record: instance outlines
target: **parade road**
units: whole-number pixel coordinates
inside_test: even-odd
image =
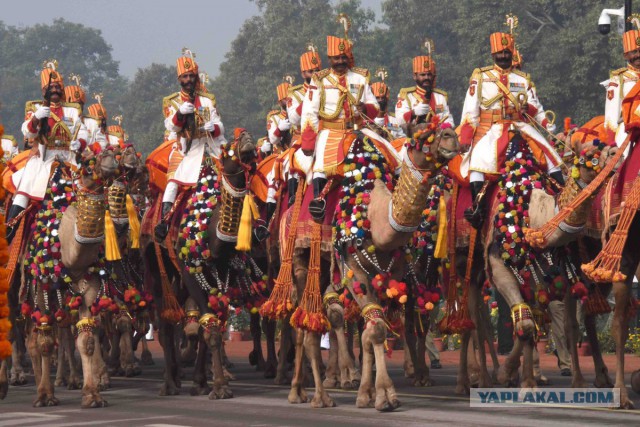
[[[454,395],[458,352],[442,352],[443,369],[430,371],[436,385],[425,388],[413,387],[404,376],[402,368],[402,351],[394,352],[389,362],[390,371],[403,405],[393,413],[380,413],[373,409],[359,409],[355,407],[356,392],[330,389],[330,394],[338,406],[334,408],[313,409],[307,404],[292,405],[287,402],[288,387],[275,385],[249,365],[246,355],[250,348],[247,342],[227,342],[227,350],[235,367],[231,370],[237,379],[230,383],[235,398],[214,401],[205,396],[189,396],[191,368],[186,367],[180,396],[158,397],[163,371],[161,355],[157,341],[151,344],[156,366],[143,366],[143,374],[135,378],[112,377],[112,387],[101,395],[109,402],[109,407],[100,409],[80,409],[80,391],[56,387],[56,395],[60,402],[60,406],[35,409],[30,405],[35,396],[33,377],[29,377],[29,384],[21,387],[11,387],[5,400],[0,402],[0,426],[31,426],[46,425],[50,427],[77,426],[138,426],[159,427],[182,426],[297,426],[358,425],[413,426],[422,425],[497,426],[616,425],[640,425],[640,411],[593,408],[470,408],[468,398]],[[542,360],[543,373],[551,380],[553,387],[570,387],[570,378],[559,376],[558,369],[551,366],[556,359],[551,355],[543,355]],[[593,371],[589,367],[590,358],[580,358],[588,385],[593,381]],[[630,390],[630,395],[636,407],[640,407],[640,397]],[[604,359],[613,367],[613,356],[608,356]],[[632,357],[630,365],[638,364],[639,360]],[[313,388],[307,388],[309,396],[313,397]]]

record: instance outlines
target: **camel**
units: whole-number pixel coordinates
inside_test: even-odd
[[[103,184],[116,173],[117,163],[113,152],[105,151],[99,155],[87,154],[83,157],[82,164],[77,177],[71,177],[69,168],[61,163],[54,167],[45,204],[46,209],[41,209],[36,217],[36,233],[30,241],[29,254],[23,272],[26,286],[20,293],[33,310],[28,329],[27,345],[33,364],[37,387],[37,394],[34,407],[58,405],[50,378],[51,358],[54,344],[53,325],[55,320],[64,320],[62,293],[67,286],[75,295],[81,294],[84,305],[80,307],[80,320],[77,325],[79,333],[77,343],[82,360],[84,380],[82,407],[106,406],[94,385],[96,358],[101,357],[95,350],[93,333],[94,323],[89,311],[101,285],[97,275],[90,270],[98,260],[103,238],[104,222],[104,201]],[[43,270],[50,264],[44,263],[40,273],[34,268],[40,257],[46,257],[46,248],[55,254],[59,249],[62,270],[53,269]],[[48,246],[40,247],[42,233],[51,235]],[[76,197],[77,205],[67,206]],[[58,309],[54,316],[52,309],[55,305]],[[59,247],[55,243],[55,237],[59,237]],[[72,181],[76,191],[71,192]],[[54,227],[59,222],[59,228]]]
[[[546,274],[543,269],[553,269],[554,262],[559,262],[556,254],[546,253],[538,253],[530,258],[534,267],[515,274],[519,267],[515,264],[507,263],[505,259],[524,259],[510,256],[515,252],[508,252],[505,244],[506,240],[500,240],[499,230],[506,231],[509,227],[522,227],[521,223],[504,222],[504,213],[498,216],[497,201],[489,218],[495,218],[493,222],[485,224],[484,252],[487,263],[487,274],[491,283],[502,295],[512,309],[514,328],[517,338],[512,351],[498,371],[498,382],[502,384],[513,384],[517,377],[517,370],[520,365],[520,355],[524,355],[522,387],[536,387],[536,381],[533,375],[534,358],[538,355],[533,350],[537,326],[531,309],[521,294],[529,292],[529,298],[533,298],[531,291],[527,290],[528,282],[526,274],[530,274],[536,281],[536,275]],[[513,158],[519,152],[518,160],[528,159],[529,167],[521,164],[515,168],[528,171],[518,175],[504,174],[504,182],[514,182],[510,185],[504,184],[506,188],[519,185],[520,180],[531,184],[531,198],[528,206],[529,224],[532,229],[544,224],[553,217],[557,205],[560,209],[574,200],[585,186],[596,178],[594,170],[580,165],[578,176],[570,176],[565,186],[560,192],[557,199],[541,190],[545,184],[537,185],[541,172],[530,159],[528,149],[519,134],[515,133],[510,143],[513,150],[507,158]],[[533,248],[562,246],[576,239],[586,220],[593,198],[587,198],[573,213],[543,244],[535,235],[523,230],[527,240]],[[578,151],[586,150],[588,157],[602,150],[600,160],[606,161],[610,151],[609,146],[603,149],[589,142]],[[501,203],[505,203],[505,196],[498,192]],[[510,250],[519,247],[511,245]]]
[[[457,137],[450,129],[439,132],[436,138],[434,128],[425,126],[416,129],[416,140],[408,139],[408,147],[404,155],[400,179],[392,194],[387,187],[392,185],[388,162],[380,150],[370,139],[357,131],[352,139],[344,168],[346,172],[339,198],[350,194],[351,188],[361,193],[357,196],[364,205],[368,201],[368,220],[366,234],[356,240],[348,240],[334,242],[342,256],[337,262],[349,289],[361,308],[366,324],[362,339],[364,353],[362,375],[356,403],[357,407],[369,407],[374,404],[379,411],[392,411],[400,405],[384,361],[384,347],[388,325],[386,318],[393,313],[383,313],[379,298],[373,285],[371,272],[384,272],[386,285],[378,283],[381,287],[399,281],[404,275],[404,258],[398,256],[398,249],[408,242],[418,224],[430,186],[427,178],[435,174],[443,164],[456,154],[458,148]],[[316,330],[305,330],[298,328],[296,336],[296,351],[295,370],[288,399],[290,403],[306,402],[308,398],[303,387],[303,347],[310,361],[315,385],[315,394],[311,402],[313,408],[336,406],[323,386],[320,369],[320,333]],[[308,271],[309,249],[297,248],[293,258],[295,291],[300,305],[308,286],[307,279],[308,274],[319,274],[319,283],[328,283],[329,263],[323,258],[318,271]],[[343,337],[344,314],[342,306],[333,295],[326,303],[327,316],[338,337]],[[366,162],[371,160],[369,175],[349,172],[352,164],[355,169],[355,162]],[[339,348],[339,357],[344,361],[351,360],[347,351],[347,346],[344,342]],[[372,372],[374,356],[376,363],[376,378],[374,387]],[[336,230],[340,230],[341,216],[337,216]],[[385,301],[390,305],[401,308],[401,304]],[[348,366],[340,362],[341,371]],[[345,210],[336,208],[337,214]],[[376,177],[386,179],[386,184]]]
[[[233,397],[222,364],[222,333],[225,326],[229,298],[222,294],[231,283],[222,281],[230,271],[243,201],[246,192],[247,178],[255,157],[255,147],[252,136],[247,131],[241,131],[233,142],[224,147],[220,162],[215,165],[212,157],[206,156],[201,169],[201,179],[211,184],[203,191],[198,193],[204,186],[198,186],[185,208],[194,210],[193,203],[204,203],[211,208],[206,233],[201,235],[200,249],[208,251],[202,258],[190,255],[183,231],[194,221],[187,219],[191,213],[187,212],[178,216],[180,233],[172,250],[181,255],[165,274],[170,273],[175,284],[165,282],[161,289],[154,292],[161,317],[159,335],[167,364],[164,383],[160,395],[177,394],[180,382],[178,376],[177,357],[171,321],[167,309],[174,310],[178,301],[185,301],[189,296],[191,301],[186,309],[185,334],[199,340],[192,394],[197,395],[208,394],[210,399],[224,399]],[[149,267],[158,266],[158,258],[162,257],[165,268],[174,262],[164,248],[160,254],[154,246],[148,244],[145,250],[146,272],[158,279],[155,283],[159,284],[168,277],[160,280],[157,269]],[[208,387],[205,369],[205,357],[207,348],[212,354],[213,388]],[[187,292],[177,292],[170,290],[181,279]]]

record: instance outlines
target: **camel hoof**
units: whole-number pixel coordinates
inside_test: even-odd
[[[289,403],[294,404],[298,404],[305,403],[309,400],[308,399],[306,392],[302,387],[297,390],[293,388],[292,389],[289,394],[288,399]]]
[[[326,393],[320,396],[316,395],[312,400],[310,404],[312,408],[321,408],[334,407],[337,405],[336,404]]]
[[[76,378],[74,379],[70,379],[67,385],[67,389],[70,390],[76,390],[81,388],[82,386],[82,382],[80,379]]]
[[[367,396],[368,397],[358,397],[356,401],[356,407],[362,409],[372,408],[374,407],[374,403],[373,399]]]
[[[458,384],[455,389],[454,394],[463,396],[467,396],[470,395],[470,388],[468,384]]]
[[[22,386],[27,384],[27,380],[23,373],[19,375],[13,376],[10,380],[10,385],[13,386]]]
[[[380,412],[391,412],[400,407],[401,405],[400,401],[396,399],[390,402],[388,401],[383,402],[383,404],[379,406],[376,406],[376,409]]]
[[[277,367],[273,365],[269,364],[268,363],[265,367],[264,371],[264,375],[263,375],[265,379],[271,379],[276,377],[277,373]]]
[[[82,400],[84,401],[83,402],[81,406],[83,409],[88,409],[103,408],[108,407],[108,403],[107,401],[97,397],[93,396],[87,396],[87,398]]]
[[[277,385],[288,385],[291,383],[291,379],[289,378],[285,375],[276,375],[276,376],[274,379],[274,384]]]
[[[353,390],[358,388],[359,384],[356,384],[352,381],[345,381],[341,383],[341,388],[344,390]]]
[[[634,405],[632,401],[627,397],[625,396],[621,396],[620,401],[620,407],[617,409],[625,409],[629,410],[634,409]]]
[[[60,378],[61,379],[56,379],[54,382],[54,386],[57,387],[62,387],[66,385],[66,383],[64,379]]]
[[[59,405],[59,401],[57,398],[53,397],[43,397],[45,398],[38,399],[34,402],[33,406],[36,407],[48,407],[57,406]]]
[[[191,396],[200,396],[209,394],[213,391],[212,390],[205,382],[205,385],[195,385],[191,387],[190,392]]]
[[[325,380],[323,382],[323,387],[328,388],[339,388],[339,384],[337,378],[333,377],[334,378],[325,378]]]
[[[224,368],[224,372],[223,370],[225,380],[230,381],[235,381],[236,379],[236,378],[232,373],[225,369]]]
[[[141,355],[140,363],[145,366],[148,366],[155,365],[155,363],[149,350],[144,350]]]
[[[607,374],[603,374],[603,375],[596,376],[596,378],[594,382],[594,387],[599,388],[613,388],[613,383],[609,376]]]
[[[6,396],[8,392],[8,387],[9,385],[7,381],[2,381],[4,382],[0,382],[0,400],[3,400]]]
[[[172,396],[179,395],[179,389],[173,385],[169,385],[165,383],[166,384],[163,384],[159,392],[159,396]]]
[[[233,398],[233,394],[231,390],[227,387],[226,386],[222,386],[222,387],[213,390],[209,395],[209,399],[212,400],[228,399]]]

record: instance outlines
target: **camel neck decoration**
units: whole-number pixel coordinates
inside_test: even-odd
[[[545,188],[550,194],[555,194],[548,180],[544,179],[539,166],[533,157],[526,142],[520,138],[513,138],[508,144],[505,167],[500,173],[504,178],[499,181],[498,206],[498,213],[494,219],[494,224],[496,231],[495,241],[498,245],[500,254],[505,266],[511,270],[521,285],[525,283],[524,270],[531,266],[537,255],[532,249],[524,237],[524,230],[529,226],[528,211],[532,192],[534,188],[539,189]]]
[[[206,263],[211,257],[211,252],[208,246],[208,227],[214,212],[218,205],[221,193],[217,169],[211,160],[207,159],[201,167],[199,182],[191,196],[188,200],[185,209],[188,213],[184,215],[180,224],[180,239],[183,243],[180,249],[179,256],[190,274],[201,274]]]

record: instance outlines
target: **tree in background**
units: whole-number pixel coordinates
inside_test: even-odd
[[[118,72],[118,62],[111,57],[111,46],[104,40],[100,31],[60,19],[55,19],[51,25],[40,24],[22,29],[5,25],[0,21],[0,95],[2,101],[3,117],[7,132],[17,136],[21,134],[20,127],[24,117],[24,105],[27,100],[42,99],[39,75],[44,60],[55,59],[59,61],[59,69],[65,77],[65,83],[69,85],[68,74],[73,73],[80,75],[89,98],[94,90],[106,93],[105,105],[109,114],[116,113],[120,104],[119,98],[126,88],[127,82]]]
[[[169,66],[155,63],[143,69],[138,69],[135,76],[128,86],[126,93],[122,97],[124,119],[123,126],[137,150],[145,154],[149,153],[162,143],[165,128],[162,107],[163,98],[179,90],[176,74],[175,66]]]

